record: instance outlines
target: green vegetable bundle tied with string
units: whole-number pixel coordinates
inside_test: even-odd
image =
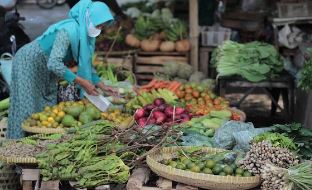
[[[258,42],[253,42],[245,44],[241,44],[231,41],[226,41],[223,45],[219,46],[213,53],[212,58],[212,63],[217,67],[218,76],[229,76],[236,75],[241,76],[249,81],[253,82],[257,82],[275,77],[277,75],[283,70],[283,63],[275,47],[269,44]]]

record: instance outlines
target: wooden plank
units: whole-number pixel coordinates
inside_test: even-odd
[[[198,20],[198,0],[189,0],[189,15],[190,33],[191,50],[191,54],[190,61],[192,66],[195,71],[198,71],[198,48],[199,29]]]
[[[147,66],[141,65],[136,67],[136,71],[137,75],[139,73],[150,73],[159,72],[163,72],[163,67],[157,66]]]
[[[41,184],[40,190],[59,190],[59,185],[60,181],[56,180],[58,181],[42,181]]]
[[[172,190],[172,181],[164,178],[160,177],[157,181],[156,183],[159,188],[163,190]]]
[[[154,76],[151,74],[136,74],[136,78],[139,80],[152,80]]]
[[[115,51],[109,52],[109,55],[110,57],[115,56],[119,56],[132,55],[138,52],[138,50],[129,50],[125,51]],[[96,54],[100,56],[104,56],[104,57],[106,56],[108,52],[101,51],[97,51]]]
[[[149,179],[150,174],[150,170],[148,168],[144,167],[140,168],[138,168],[134,170],[128,181],[127,186],[126,185],[127,190],[140,190],[143,186]]]
[[[39,169],[24,169],[23,167],[22,172],[22,180],[25,181],[37,181],[39,178]]]
[[[176,186],[176,190],[198,190],[198,188],[197,187],[189,186],[184,184],[180,184],[180,183]]]
[[[188,63],[187,57],[171,56],[158,56],[146,57],[138,56],[136,62],[136,64],[144,63],[145,64],[164,64],[168,62],[175,62]]]
[[[22,182],[23,190],[33,190],[32,187],[32,181],[24,181]]]
[[[139,53],[138,51],[138,56],[162,56],[166,55],[164,56],[188,56],[189,52],[159,52],[161,51],[153,52],[148,52],[140,51]]]

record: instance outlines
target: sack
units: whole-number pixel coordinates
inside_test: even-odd
[[[11,79],[12,67],[13,57],[12,55],[8,53],[5,53],[1,55],[0,60],[0,66],[2,75],[4,79],[8,85],[9,87],[10,85]]]

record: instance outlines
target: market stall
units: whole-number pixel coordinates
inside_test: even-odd
[[[170,9],[169,2],[163,2],[166,6],[158,7],[157,3],[150,6],[139,4],[139,12],[129,5],[127,14],[136,15],[133,23],[119,23],[114,27],[102,34],[97,42],[97,54],[92,58],[95,69],[107,88],[100,91],[100,104],[91,96],[77,100],[60,101],[55,105],[48,106],[36,113],[32,113],[23,121],[22,128],[27,135],[23,138],[15,140],[5,140],[7,110],[9,106],[9,98],[0,102],[0,135],[3,140],[0,145],[0,174],[5,174],[0,180],[0,186],[7,190],[16,189],[21,185],[23,190],[103,189],[152,190],[197,190],[201,189],[222,190],[259,190],[290,189],[307,190],[312,189],[312,166],[311,162],[312,130],[299,123],[274,124],[264,127],[251,122],[246,113],[238,107],[255,88],[262,88],[269,96],[276,107],[283,110],[275,96],[270,93],[273,88],[288,89],[283,106],[287,119],[291,121],[294,108],[294,79],[283,76],[285,62],[275,45],[264,42],[253,41],[248,43],[237,42],[230,38],[232,31],[226,30],[222,31],[223,37],[215,41],[207,37],[212,34],[219,34],[215,27],[202,29],[202,44],[210,44],[202,50],[205,61],[198,65],[198,0],[189,0],[189,25],[174,15]],[[298,84],[301,89],[311,89],[310,79],[311,59],[307,59]],[[240,87],[250,88],[246,94],[234,105],[226,96],[226,90]],[[208,77],[210,67],[204,64],[208,61],[215,68],[217,77],[212,79]],[[229,18],[231,14],[238,15],[246,21],[255,20],[243,18],[240,14],[232,12],[225,17],[228,24],[238,23]],[[223,1],[220,1],[218,12],[222,12]],[[204,43],[203,33],[207,38]],[[60,82],[64,86],[69,84]],[[214,47],[210,46],[213,41]]]

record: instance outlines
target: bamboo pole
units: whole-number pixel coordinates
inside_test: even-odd
[[[198,17],[198,0],[189,0],[189,17],[190,33],[191,51],[190,61],[192,66],[195,71],[198,71],[198,59],[199,53],[198,55],[199,50],[198,45],[199,32]]]

